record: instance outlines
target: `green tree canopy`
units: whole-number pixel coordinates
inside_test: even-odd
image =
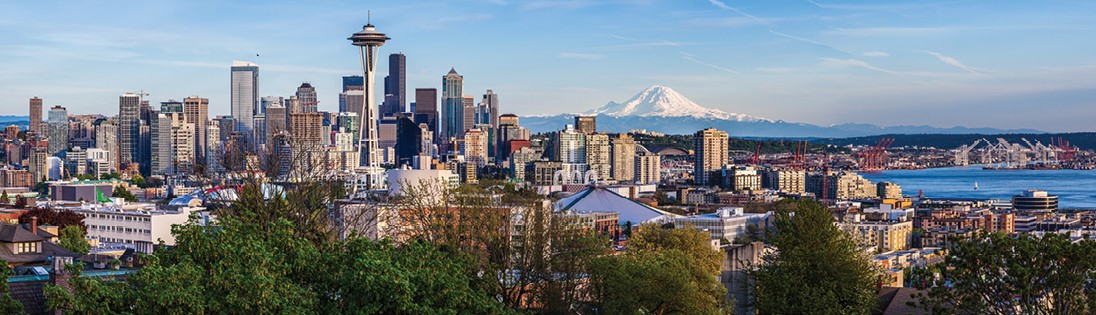
[[[74,225],[70,225],[61,229],[59,233],[59,238],[58,245],[71,251],[78,254],[88,254],[90,249],[90,245],[86,239],[86,232],[78,226]]]
[[[10,288],[8,282],[9,277],[15,273],[13,271],[5,260],[0,259],[0,314],[25,314],[25,309],[21,302],[18,301],[13,298],[10,293]]]
[[[1089,241],[1074,243],[1065,235],[1049,233],[1040,238],[1022,236],[1014,238],[1003,234],[994,234],[956,242],[945,262],[947,268],[939,268],[942,276],[937,283],[916,283],[927,291],[918,295],[916,304],[934,314],[1092,314],[1096,309],[1096,290],[1093,290],[1091,280],[1096,272],[1096,243]]]
[[[646,226],[635,231],[624,254],[599,258],[594,262],[592,280],[601,303],[594,308],[605,314],[725,314],[729,309],[725,302],[725,289],[718,280],[722,259],[720,253],[710,246],[710,235],[695,229],[662,229],[656,226]]]
[[[860,252],[851,236],[835,227],[833,216],[824,206],[813,201],[785,201],[794,207],[778,206],[775,215],[775,231],[768,239],[775,250],[765,255],[762,264],[752,273],[756,280],[753,304],[761,314],[870,314],[876,309],[876,287],[879,280],[877,272],[865,255]]]

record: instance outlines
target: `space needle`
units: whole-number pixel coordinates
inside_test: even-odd
[[[377,110],[373,94],[375,70],[378,50],[390,38],[375,29],[370,20],[361,30],[348,38],[354,46],[359,46],[363,75],[365,81],[363,87],[364,95],[362,104],[359,113],[363,125],[360,129],[359,143],[360,163],[355,172],[358,176],[356,190],[360,191],[364,190],[369,191],[384,189],[384,170],[380,165],[380,155],[378,151]]]

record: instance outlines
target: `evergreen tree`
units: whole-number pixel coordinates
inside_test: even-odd
[[[871,314],[876,308],[876,288],[879,280],[877,272],[866,256],[859,251],[855,242],[848,234],[835,226],[832,214],[822,205],[813,201],[786,201],[795,207],[779,206],[775,215],[775,232],[768,239],[775,250],[765,255],[762,264],[752,273],[756,280],[753,304],[761,314]]]
[[[21,302],[18,301],[13,298],[10,293],[10,288],[8,282],[8,278],[14,273],[5,260],[0,259],[0,314],[25,314],[25,309]]]
[[[90,249],[90,245],[85,237],[85,231],[78,226],[74,225],[70,225],[61,229],[59,233],[59,238],[58,245],[71,251],[78,254],[88,254]]]

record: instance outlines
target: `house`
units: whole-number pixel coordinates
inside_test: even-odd
[[[10,267],[28,265],[45,265],[54,257],[77,257],[78,255],[50,241],[55,235],[38,227],[36,218],[28,225],[0,223],[0,258],[4,259]],[[33,229],[38,233],[32,232]]]

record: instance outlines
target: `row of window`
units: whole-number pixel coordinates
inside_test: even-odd
[[[139,229],[129,228],[121,226],[115,226],[93,225],[87,225],[90,230],[113,232],[138,233],[149,235],[151,234],[151,230],[145,229]]]
[[[129,221],[135,221],[150,222],[150,217],[143,217],[123,215],[107,214],[92,213],[84,215],[88,218],[102,219],[106,220]]]
[[[17,244],[17,254],[20,253],[37,253],[38,251],[38,242],[23,242]]]

